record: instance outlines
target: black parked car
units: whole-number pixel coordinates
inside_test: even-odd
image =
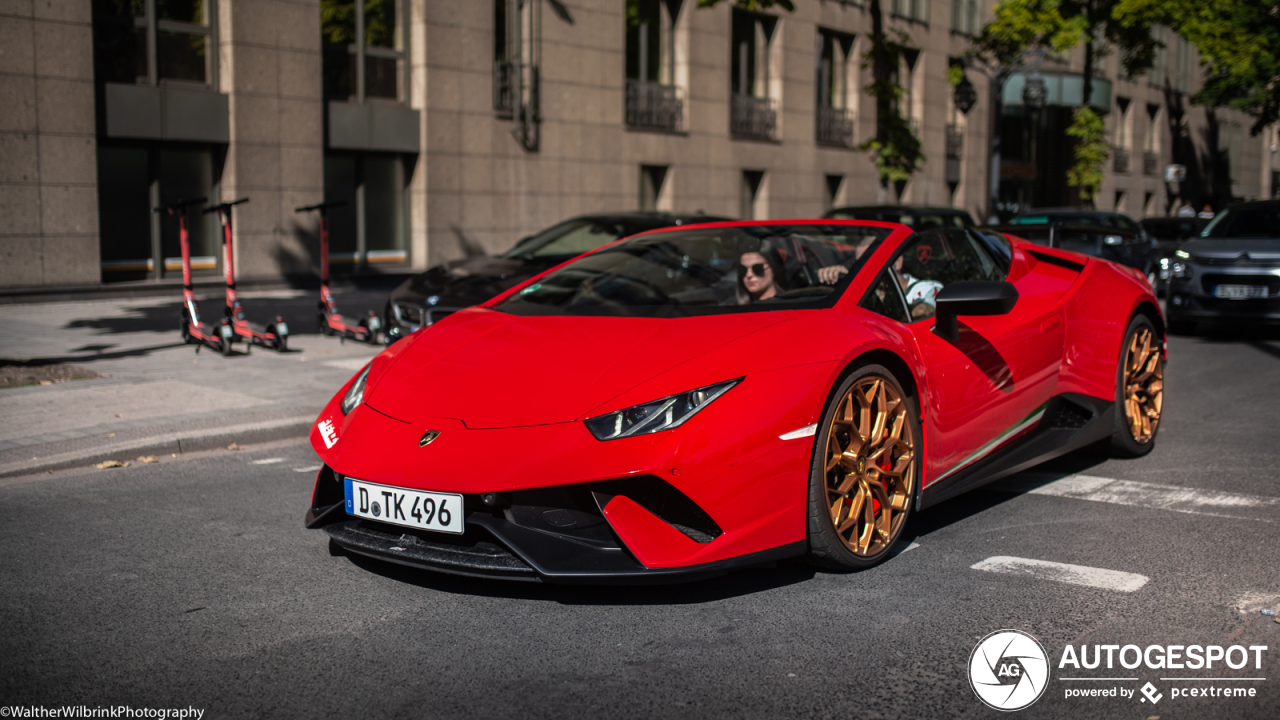
[[[1175,252],[1188,240],[1198,236],[1210,220],[1197,217],[1152,217],[1141,220],[1139,224],[1156,241],[1158,256],[1158,280],[1161,293],[1168,287],[1171,275],[1171,266]]]
[[[854,206],[834,208],[823,215],[824,218],[865,220],[902,223],[916,230],[924,230],[940,228],[965,228],[975,226],[971,216],[964,210],[945,207],[916,207],[897,205],[881,205],[879,206]]]
[[[1006,225],[986,228],[1022,238],[1031,242],[1072,251],[1116,262],[1140,270],[1147,278],[1149,283],[1155,284],[1157,261],[1155,248],[1145,235],[1089,224],[1071,224],[1057,222],[1048,224]]]
[[[1172,260],[1167,316],[1171,332],[1189,333],[1197,321],[1223,319],[1280,321],[1280,200],[1241,203],[1222,211],[1209,222],[1200,235],[1180,246]]]
[[[567,220],[521,240],[509,251],[501,255],[476,257],[448,262],[434,267],[407,280],[392,292],[385,311],[388,343],[435,322],[455,311],[483,302],[531,277],[584,252],[633,234],[674,225],[724,221],[729,219],[701,214],[680,215],[658,212],[632,212],[584,215]]]

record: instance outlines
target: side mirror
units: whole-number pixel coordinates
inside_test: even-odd
[[[959,339],[957,317],[963,315],[967,316],[1000,315],[1011,312],[1019,296],[1016,287],[1009,282],[975,281],[962,281],[949,284],[936,295],[936,322],[934,330],[939,336],[953,343],[957,343]]]

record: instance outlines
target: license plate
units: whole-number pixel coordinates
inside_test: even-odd
[[[392,524],[426,530],[459,534],[464,533],[463,510],[463,496],[459,494],[427,492],[382,485],[346,478],[344,482],[346,512],[350,515]]]
[[[1267,296],[1267,286],[1233,285],[1228,284],[1226,285],[1217,285],[1214,289],[1214,297],[1226,299],[1265,299]]]

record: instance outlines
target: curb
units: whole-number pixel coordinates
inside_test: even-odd
[[[307,436],[314,420],[313,416],[298,416],[282,419],[212,428],[169,436],[160,436],[45,457],[34,460],[0,466],[0,478],[25,475],[84,466],[111,459],[130,459],[138,455],[171,453],[187,453],[221,448],[233,442],[262,443]]]

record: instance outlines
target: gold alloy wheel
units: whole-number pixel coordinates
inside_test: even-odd
[[[1153,342],[1154,335],[1150,327],[1139,327],[1130,340],[1126,348],[1124,364],[1124,409],[1129,430],[1133,440],[1140,444],[1145,444],[1151,441],[1157,429],[1162,410],[1163,366],[1160,348]]]
[[[827,504],[834,529],[848,550],[859,556],[873,556],[887,549],[897,537],[905,520],[915,481],[915,439],[907,405],[893,385],[880,375],[870,375],[858,380],[838,404],[826,441],[825,486]]]

